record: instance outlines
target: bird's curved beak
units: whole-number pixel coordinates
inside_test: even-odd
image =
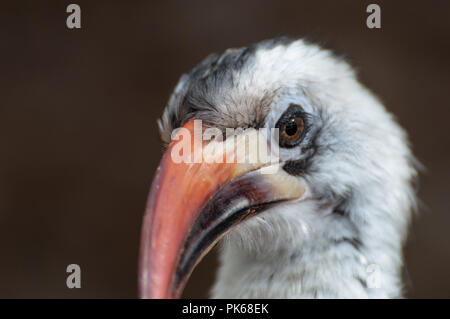
[[[204,153],[212,152],[211,144],[189,142],[192,147],[192,153],[195,154],[202,144],[202,161],[194,163],[187,163],[174,160],[173,154],[185,141],[175,138],[169,146],[162,158],[151,187],[142,228],[139,267],[139,297],[144,298],[179,298],[187,280],[195,266],[217,241],[223,237],[231,227],[276,202],[300,198],[305,192],[305,186],[300,179],[290,175],[281,169],[264,171],[270,163],[258,161],[236,161],[239,163],[221,163],[205,161]],[[183,129],[195,136],[193,119],[186,123]],[[235,146],[258,137],[256,133],[245,137],[245,141],[235,140]],[[225,147],[225,154],[231,148]]]

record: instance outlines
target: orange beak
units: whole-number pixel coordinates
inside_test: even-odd
[[[142,228],[139,268],[139,297],[144,298],[179,298],[188,278],[196,265],[201,259],[234,225],[247,218],[280,201],[298,199],[305,193],[305,185],[300,178],[292,176],[280,169],[275,173],[262,174],[261,169],[268,165],[256,161],[252,164],[240,163],[225,163],[225,156],[221,163],[202,160],[197,163],[178,162],[173,159],[174,150],[187,141],[179,140],[180,133],[169,146],[162,158],[151,187]],[[214,152],[207,148],[211,143],[190,143],[192,154],[197,152],[200,144],[205,153]],[[182,128],[194,136],[194,124],[191,120]],[[240,143],[239,137],[235,143]]]

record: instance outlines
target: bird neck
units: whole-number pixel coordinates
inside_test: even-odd
[[[276,258],[258,259],[238,252],[227,246],[222,249],[220,256],[221,263],[217,280],[212,292],[212,298],[371,298],[384,298],[391,297],[390,290],[382,288],[382,283],[387,283],[392,280],[391,276],[384,276],[381,267],[376,264],[369,264],[356,248],[349,248],[347,252],[337,253],[329,249],[319,252],[302,252],[302,254],[281,254]]]
[[[253,253],[245,249],[234,241],[229,240],[222,244],[220,251],[220,265],[216,281],[211,294],[213,298],[386,298],[401,297],[401,282],[399,278],[399,271],[401,264],[401,252],[390,255],[386,255],[386,248],[379,242],[361,241],[365,239],[342,236],[332,240],[323,240],[323,234],[318,233],[316,238],[314,235],[297,246],[287,246],[265,253]]]

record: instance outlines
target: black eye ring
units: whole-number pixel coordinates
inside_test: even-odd
[[[303,110],[300,106],[295,104],[291,104],[287,110],[283,114],[278,121],[275,127],[279,129],[279,143],[281,147],[289,148],[298,145],[302,140],[306,131],[306,127],[305,114]]]

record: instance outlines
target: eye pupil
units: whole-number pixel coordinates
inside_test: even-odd
[[[287,124],[285,128],[285,131],[288,136],[293,136],[297,133],[298,127],[296,122],[295,119],[291,119]]]

